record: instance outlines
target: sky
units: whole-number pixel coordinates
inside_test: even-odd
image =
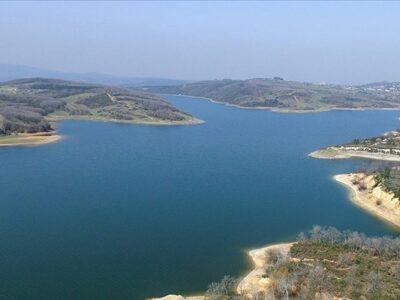
[[[228,78],[239,79],[280,76],[289,80],[336,83],[362,83],[385,80],[400,81],[400,2],[249,2],[208,2],[78,2],[74,1],[60,2],[0,2],[0,63],[18,64],[69,72],[94,72],[133,77],[158,77],[195,80]]]

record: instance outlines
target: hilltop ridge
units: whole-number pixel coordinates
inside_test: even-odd
[[[149,91],[167,94],[181,94],[199,97],[209,98],[215,101],[244,108],[251,108],[268,109],[280,111],[317,111],[333,109],[376,109],[381,108],[392,109],[396,109],[400,108],[400,84],[393,83],[389,86],[388,82],[383,88],[381,83],[359,86],[309,83],[283,80],[282,78],[276,77],[272,79],[264,78],[259,78],[244,80],[233,80],[229,79],[204,81],[172,86],[168,86],[148,87]]]

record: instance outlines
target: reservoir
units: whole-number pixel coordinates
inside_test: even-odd
[[[306,231],[316,224],[364,232],[369,235],[397,235],[391,227],[351,204],[346,190],[331,179],[333,175],[370,167],[372,163],[365,160],[319,160],[308,157],[308,153],[322,147],[377,135],[400,127],[399,111],[335,111],[316,113],[277,113],[264,110],[241,109],[186,96],[166,96],[166,100],[206,122],[198,125],[178,126],[130,125],[83,121],[65,121],[58,123],[58,132],[65,137],[59,143],[30,147],[0,148],[0,299],[48,300],[91,299],[141,299],[173,293],[194,294],[205,291],[209,283],[220,280],[224,275],[241,276],[249,267],[244,250],[251,248],[294,239],[301,231]]]

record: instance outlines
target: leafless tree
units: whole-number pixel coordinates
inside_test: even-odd
[[[383,277],[381,273],[373,271],[371,271],[367,276],[367,284],[366,291],[369,293],[377,293],[381,291],[382,289],[382,281]]]
[[[229,300],[233,298],[231,297],[237,296],[236,287],[237,283],[235,279],[229,276],[224,276],[221,280],[220,282],[210,284],[207,291],[206,292],[206,297],[210,300]]]

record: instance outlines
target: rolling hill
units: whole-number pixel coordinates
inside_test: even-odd
[[[385,85],[379,84],[360,86],[349,86],[318,84],[282,80],[281,78],[270,79],[258,78],[257,79],[241,80],[232,80],[228,79],[204,81],[173,86],[168,86],[148,87],[149,91],[167,94],[181,94],[193,96],[209,98],[216,101],[247,108],[265,108],[283,111],[310,111],[336,109],[358,109],[363,108],[367,109],[378,108],[400,108],[400,84]]]
[[[179,124],[190,123],[195,121],[189,114],[182,112],[156,95],[141,91],[130,90],[123,88],[53,79],[35,78],[29,78],[0,83],[0,135],[8,135],[18,133],[26,133],[47,132],[53,130],[50,122],[62,119],[82,119],[134,123],[161,124]]]

